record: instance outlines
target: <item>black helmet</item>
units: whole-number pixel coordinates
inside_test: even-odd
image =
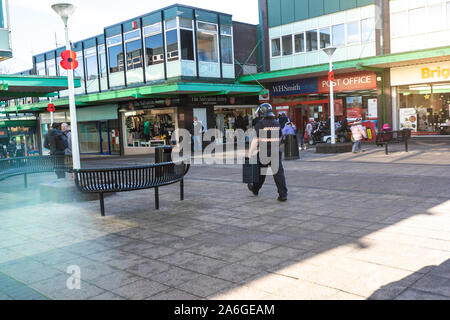
[[[259,106],[256,112],[260,117],[264,118],[271,117],[275,117],[275,114],[273,113],[273,109],[270,103],[264,103]]]

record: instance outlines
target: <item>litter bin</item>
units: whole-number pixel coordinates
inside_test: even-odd
[[[296,160],[300,159],[299,146],[298,142],[297,137],[296,135],[286,135],[285,140],[285,160]]]
[[[172,160],[172,147],[170,146],[157,146],[159,147],[155,147],[155,163],[162,163],[171,162]]]

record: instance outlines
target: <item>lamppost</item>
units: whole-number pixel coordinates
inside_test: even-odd
[[[336,137],[335,116],[334,95],[334,81],[333,66],[333,62],[332,57],[336,50],[336,48],[334,47],[330,47],[323,50],[328,56],[329,58],[329,66],[330,66],[328,79],[330,83],[330,113],[331,113],[330,117],[331,123],[330,122],[331,130],[331,142],[332,144],[336,144]]]
[[[73,169],[81,169],[78,133],[77,118],[75,100],[74,77],[74,70],[72,69],[67,70],[68,74],[69,94],[70,113],[72,136],[72,149]],[[74,5],[67,3],[59,3],[51,6],[54,11],[61,17],[64,23],[65,29],[66,46],[66,50],[71,50],[71,46],[69,37],[68,20],[71,15],[75,12],[76,8]]]

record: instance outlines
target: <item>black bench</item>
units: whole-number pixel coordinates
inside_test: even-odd
[[[55,171],[71,172],[72,168],[71,163],[71,158],[66,156],[36,156],[32,157],[13,158],[5,159],[0,159],[0,181],[16,176],[23,175],[24,177],[24,187],[28,188],[28,182],[27,175],[31,174],[44,173],[57,172]]]
[[[183,161],[178,162],[172,162],[124,168],[98,169],[88,169],[74,170],[75,183],[78,189],[84,193],[96,193],[100,195],[100,205],[101,215],[105,217],[104,194],[107,193],[126,192],[155,188],[155,208],[159,211],[159,187],[166,186],[180,182],[180,200],[184,201],[184,177],[188,172],[191,166]]]
[[[376,145],[381,147],[384,146],[386,155],[390,154],[389,153],[389,149],[388,148],[389,144],[400,143],[404,143],[405,145],[405,152],[409,151],[408,147],[408,142],[411,137],[411,130],[404,130],[400,131],[381,131],[377,133],[376,141]]]

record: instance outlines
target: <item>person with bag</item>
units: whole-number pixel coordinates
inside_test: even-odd
[[[54,161],[55,168],[55,172],[58,179],[65,179],[65,172],[61,169],[64,163],[65,152],[68,147],[68,143],[67,138],[64,134],[60,129],[59,125],[54,123],[49,131],[46,136],[44,142],[44,147],[50,150],[50,155],[54,156],[55,162]]]
[[[279,121],[276,120],[274,115],[272,105],[265,103],[259,106],[258,111],[261,120],[256,124],[255,128],[257,137],[253,141],[250,148],[248,158],[251,159],[254,153],[258,150],[258,159],[257,161],[260,168],[267,168],[270,166],[273,172],[273,176],[279,193],[278,201],[283,202],[287,201],[288,193],[286,182],[285,174],[282,162],[281,139],[281,127]],[[260,169],[259,179],[257,183],[248,183],[248,189],[256,196],[258,196],[260,190],[264,185],[266,177]],[[261,150],[267,150],[267,156],[273,160],[267,164],[261,164]],[[271,152],[273,145],[272,144],[278,145],[278,155],[272,155]],[[279,157],[278,168],[274,167],[273,157]]]
[[[354,143],[352,152],[355,154],[362,152],[361,148],[363,139],[367,139],[368,137],[366,129],[362,126],[362,121],[363,120],[359,119],[351,125],[351,130],[354,141]]]

